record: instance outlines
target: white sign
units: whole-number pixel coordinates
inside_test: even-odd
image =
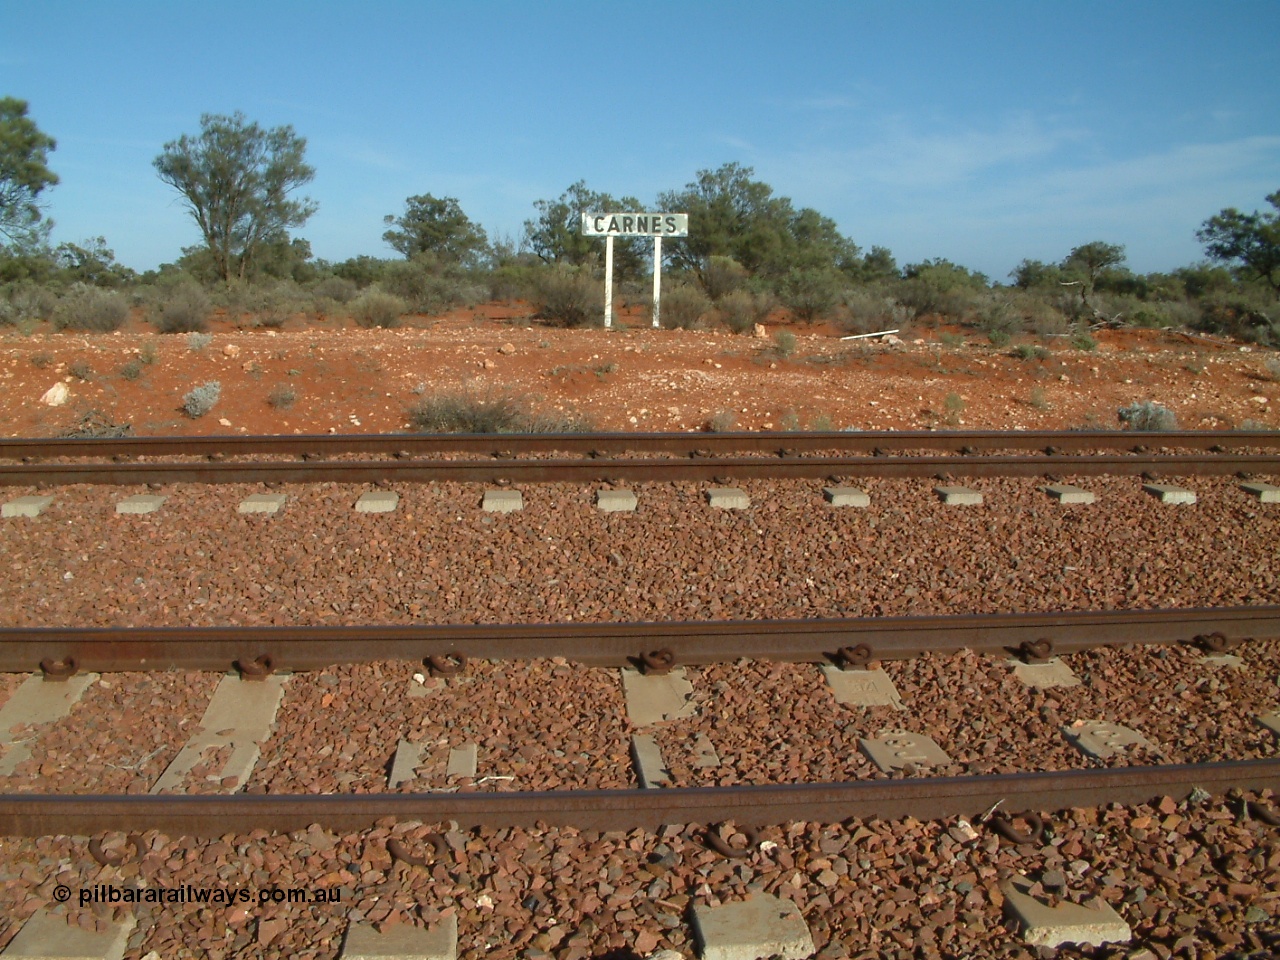
[[[688,214],[650,213],[582,213],[582,234],[587,236],[654,237],[688,237]]]

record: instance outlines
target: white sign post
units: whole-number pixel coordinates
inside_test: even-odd
[[[653,327],[659,327],[660,305],[661,244],[663,237],[688,237],[688,215],[663,213],[585,213],[581,214],[581,233],[587,236],[604,236],[606,240],[605,271],[605,306],[604,327],[612,326],[613,237],[653,237],[654,243]]]

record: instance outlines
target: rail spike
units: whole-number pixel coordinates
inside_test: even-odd
[[[639,657],[642,673],[646,675],[657,676],[667,675],[676,663],[676,656],[670,648],[664,648],[650,652],[642,652]]]
[[[449,655],[431,655],[426,658],[425,663],[431,676],[436,677],[448,677],[462,674],[467,670],[468,658],[461,654],[451,654]]]
[[[262,654],[251,660],[243,658],[235,661],[233,665],[239,673],[241,679],[245,681],[262,681],[274,671],[274,660],[269,654]]]
[[[48,658],[41,660],[39,666],[45,681],[64,681],[78,672],[78,664],[75,658],[70,655],[59,659]]]

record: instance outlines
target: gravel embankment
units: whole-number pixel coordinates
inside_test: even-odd
[[[956,821],[779,825],[762,831],[763,847],[744,860],[726,861],[704,848],[699,827],[668,827],[660,833],[590,834],[561,828],[447,833],[448,854],[436,855],[426,835],[448,826],[401,824],[340,836],[316,828],[286,836],[248,835],[205,841],[145,834],[120,867],[101,867],[91,859],[83,838],[0,839],[0,946],[12,938],[22,920],[51,901],[55,883],[72,887],[71,917],[86,926],[111,916],[111,908],[78,907],[78,890],[94,885],[247,889],[252,897],[268,887],[336,890],[341,902],[318,905],[139,905],[125,958],[198,956],[335,958],[348,921],[430,924],[452,911],[458,917],[460,958],[583,960],[608,954],[645,956],[665,947],[693,955],[689,917],[692,906],[741,900],[759,889],[796,902],[811,930],[821,959],[910,960],[924,954],[1029,959],[1046,955],[1021,943],[1002,915],[1001,881],[1017,871],[1038,882],[1043,892],[1079,903],[1100,897],[1116,909],[1134,930],[1135,944],[1085,951],[1088,956],[1118,960],[1145,946],[1157,956],[1237,957],[1280,944],[1280,834],[1256,822],[1239,819],[1239,803],[1176,804],[1169,798],[1149,806],[1070,811],[1055,818],[1042,846],[1009,846],[980,828],[974,838]],[[393,863],[385,844],[392,835],[431,862],[423,868]],[[107,846],[125,845],[120,835],[108,835]]]
[[[822,504],[821,482],[741,481],[753,504],[746,512],[722,512],[708,507],[702,483],[635,484],[641,503],[635,514],[600,514],[594,507],[594,486],[528,485],[522,513],[484,515],[478,484],[393,485],[403,499],[393,515],[356,514],[352,508],[362,489],[331,484],[279,488],[291,497],[282,515],[238,516],[234,505],[261,486],[175,485],[158,515],[116,517],[113,504],[136,489],[79,486],[56,489],[58,500],[41,518],[0,523],[0,554],[6,558],[0,606],[8,626],[535,622],[860,616],[1280,603],[1274,544],[1280,539],[1280,508],[1258,504],[1226,477],[1185,480],[1201,497],[1195,506],[1165,506],[1142,492],[1139,478],[1063,478],[1098,493],[1096,506],[1064,507],[1044,496],[1035,480],[985,479],[967,481],[988,498],[982,507],[945,507],[932,493],[933,482],[872,480],[861,484],[873,496],[870,508],[837,510]]]

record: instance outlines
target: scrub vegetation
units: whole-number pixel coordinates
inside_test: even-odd
[[[492,236],[467,216],[457,199],[425,192],[406,198],[403,210],[382,215],[390,256],[366,254],[335,263],[315,258],[301,230],[317,206],[297,193],[316,176],[306,159],[306,140],[287,125],[268,130],[240,115],[204,115],[198,131],[165,143],[152,163],[158,177],[173,189],[203,238],[158,269],[139,275],[117,262],[104,237],[50,246],[44,196],[59,180],[48,164],[57,144],[28,116],[25,101],[0,99],[0,323],[26,329],[44,320],[71,331],[112,332],[137,315],[159,332],[201,332],[216,314],[249,328],[280,328],[312,318],[339,318],[367,327],[388,327],[493,300],[524,301],[531,316],[571,327],[602,322],[604,241],[580,232],[584,213],[686,213],[690,235],[664,238],[663,325],[691,329],[718,325],[746,335],[765,322],[829,323],[849,335],[932,324],[975,345],[1017,349],[1029,340],[1060,337],[1080,351],[1094,348],[1091,332],[1108,326],[1173,328],[1280,347],[1280,190],[1264,198],[1269,210],[1208,212],[1197,234],[1207,259],[1166,273],[1137,274],[1127,267],[1124,247],[1101,240],[1082,242],[1053,262],[1024,259],[1004,278],[991,278],[942,257],[900,266],[887,248],[860,246],[819,210],[797,206],[737,162],[699,171],[685,186],[664,191],[649,200],[594,190],[580,179],[555,198],[535,200],[520,237]],[[615,299],[619,306],[649,303],[652,243],[645,236],[614,240]]]

